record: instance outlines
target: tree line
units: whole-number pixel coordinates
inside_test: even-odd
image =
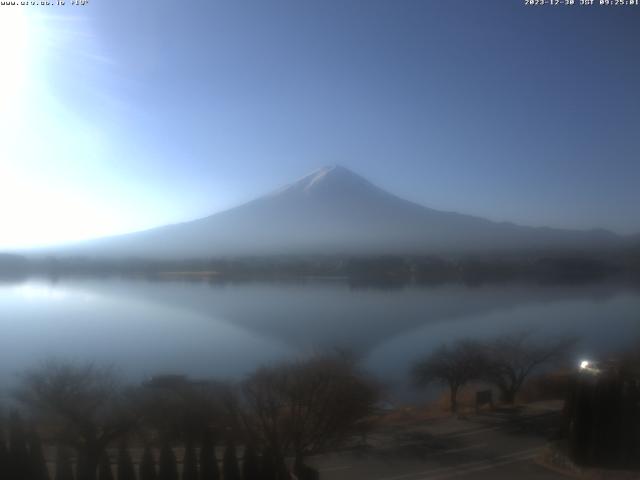
[[[318,478],[316,471],[304,462],[309,455],[337,448],[367,430],[379,396],[378,385],[361,371],[352,357],[341,353],[329,353],[261,368],[239,384],[210,381],[197,382],[180,375],[165,375],[152,378],[140,385],[123,384],[114,369],[100,366],[49,361],[23,374],[20,383],[13,396],[22,415],[14,412],[5,420],[7,435],[0,433],[0,477],[15,480],[106,480],[114,479],[167,480],[273,480]],[[47,470],[42,442],[56,450],[53,475]],[[131,456],[131,447],[143,452],[135,463]],[[225,447],[222,461],[216,456],[216,444]]]
[[[451,282],[461,282],[473,285],[506,281],[531,281],[544,284],[594,282],[610,278],[634,282],[640,280],[640,251],[631,250],[618,252],[587,252],[551,251],[485,255],[475,254],[451,256],[425,255],[369,255],[351,256],[329,255],[285,255],[214,258],[157,259],[137,257],[107,258],[77,256],[30,258],[0,253],[0,279],[4,278],[17,280],[31,274],[45,274],[55,278],[62,276],[117,276],[144,277],[152,280],[173,279],[181,275],[185,278],[206,278],[213,282],[259,279],[297,279],[315,276],[338,276],[346,278],[355,286],[394,286],[410,284],[433,284]]]
[[[92,467],[82,455],[82,451],[75,453],[68,446],[57,444],[53,473],[49,471],[39,434],[33,429],[27,434],[24,423],[18,413],[12,413],[9,422],[10,426],[7,445],[0,440],[0,478],[16,480],[70,480],[92,478],[99,480],[221,480],[256,480],[277,478],[273,462],[263,457],[262,464],[253,444],[247,445],[239,462],[234,441],[227,442],[220,467],[211,436],[204,437],[198,450],[190,440],[185,446],[181,463],[177,458],[174,450],[168,441],[164,441],[159,448],[159,455],[149,444],[145,445],[136,466],[125,440],[120,442],[115,456],[110,454],[106,447],[100,456],[95,467],[95,474],[89,471]],[[180,475],[178,466],[182,466]]]
[[[441,346],[425,357],[414,363],[410,373],[415,386],[422,387],[432,384],[440,384],[448,387],[450,396],[450,410],[455,413],[458,409],[458,394],[464,386],[474,381],[487,383],[497,388],[503,403],[513,404],[518,394],[529,377],[544,366],[566,360],[571,353],[577,338],[565,336],[555,339],[536,339],[531,331],[522,331],[486,340],[468,339],[460,339],[450,344]]]
[[[306,463],[308,456],[337,449],[364,436],[373,427],[381,392],[380,385],[361,370],[353,356],[332,351],[257,369],[242,382],[195,381],[180,375],[164,375],[153,377],[138,385],[124,384],[112,367],[49,361],[23,373],[13,395],[15,407],[21,414],[13,413],[0,424],[0,477],[15,480],[105,480],[116,479],[165,480],[276,480],[317,478],[317,472]],[[503,402],[513,403],[526,380],[542,367],[565,359],[576,341],[572,338],[538,339],[529,332],[521,332],[484,340],[461,339],[438,348],[415,363],[410,375],[417,387],[439,382],[449,388],[451,411],[458,411],[458,391],[470,382],[481,381],[496,386]],[[53,475],[49,476],[43,453],[43,443],[56,452]],[[221,459],[216,451],[225,450]]]

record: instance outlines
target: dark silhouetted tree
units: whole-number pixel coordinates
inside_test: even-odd
[[[525,331],[501,336],[489,342],[485,347],[486,359],[486,367],[481,377],[498,387],[502,402],[512,404],[525,381],[532,373],[544,365],[560,361],[566,358],[571,352],[576,340],[571,337],[564,337],[557,339],[535,340],[530,331]]]
[[[242,417],[247,429],[257,438],[276,459],[276,467],[282,464],[285,452],[291,451],[301,463],[304,456],[330,448],[336,448],[362,431],[370,419],[378,398],[378,387],[359,370],[353,358],[340,352],[313,356],[304,360],[285,363],[278,366],[260,369],[245,382],[242,394]]]
[[[86,451],[82,449],[78,449],[76,452],[77,456],[76,469],[76,478],[79,480],[93,480],[97,478],[97,464],[94,469],[90,464],[90,463],[87,459]]]
[[[182,480],[198,480],[198,476],[197,459],[196,453],[192,440],[187,440],[185,447],[184,455],[183,460],[183,465]]]
[[[8,451],[2,437],[3,432],[0,429],[0,479],[8,478],[9,472],[9,465],[8,467],[9,458]]]
[[[156,471],[155,460],[152,452],[149,446],[147,445],[144,450],[141,461],[139,465],[139,480],[156,480],[157,476]]]
[[[200,454],[200,480],[220,480],[220,473],[214,445],[211,433],[207,432],[204,434]]]
[[[99,461],[107,445],[120,437],[134,426],[137,420],[112,369],[97,367],[91,364],[83,365],[68,364],[51,361],[26,373],[17,394],[17,398],[30,409],[34,417],[45,420],[57,442],[73,446],[78,452],[80,467],[79,476],[86,477],[81,480],[95,480]]]
[[[108,454],[105,452],[102,456],[99,464],[98,471],[98,480],[114,480],[111,465],[111,461]]]
[[[153,378],[145,384],[143,388],[139,390],[138,401],[144,422],[152,429],[162,433],[163,437],[170,441],[180,438],[186,441],[196,442],[200,440],[207,425],[218,422],[223,410],[220,400],[223,385],[215,382],[195,382],[184,376],[178,375],[161,375]]]
[[[49,480],[50,477],[43,450],[42,443],[38,434],[33,430],[29,436],[29,480]]]
[[[56,462],[55,475],[54,480],[74,480],[74,477],[71,460],[68,449],[64,447],[58,446],[56,454]]]
[[[261,480],[285,480],[289,477],[286,472],[286,468],[282,457],[274,454],[268,447],[263,452],[260,469],[261,476]]]
[[[259,458],[253,442],[248,442],[245,449],[243,459],[242,470],[242,474],[243,480],[261,480],[260,470],[259,465]]]
[[[567,452],[573,461],[580,465],[602,469],[602,479],[610,476],[603,472],[611,472],[617,470],[627,470],[637,472],[629,478],[637,477],[637,473],[640,469],[640,349],[640,345],[634,345],[633,350],[627,353],[619,352],[616,359],[596,362],[588,368],[582,368],[571,377],[563,411]]]
[[[174,452],[168,442],[165,442],[162,446],[160,453],[159,462],[158,480],[179,480],[176,459]]]
[[[423,359],[414,364],[411,372],[415,385],[422,387],[432,383],[440,383],[448,386],[450,391],[450,410],[455,413],[458,409],[457,395],[461,387],[471,381],[479,378],[485,370],[485,364],[484,347],[477,342],[469,340],[458,340],[450,346],[444,345],[440,347]]]
[[[9,423],[9,477],[13,480],[28,480],[29,474],[29,456],[26,435],[22,419],[16,411],[10,414]]]
[[[294,473],[298,480],[319,480],[319,472],[315,469],[303,463],[296,461],[294,465]]]
[[[121,443],[118,452],[117,464],[118,468],[118,480],[136,480],[136,476],[134,467],[132,459],[130,454],[125,443]]]
[[[238,465],[236,450],[235,445],[232,441],[229,441],[226,446],[223,458],[223,480],[240,480],[240,473]]]

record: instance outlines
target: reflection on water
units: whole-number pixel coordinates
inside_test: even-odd
[[[351,288],[341,281],[317,281],[298,284],[256,283],[214,285],[190,282],[152,282],[110,279],[106,280],[62,280],[55,283],[33,280],[24,283],[0,285],[0,377],[6,381],[15,373],[49,356],[93,360],[117,365],[130,377],[135,378],[160,372],[186,372],[193,376],[241,377],[260,364],[321,348],[339,347],[352,349],[362,356],[367,367],[392,386],[397,395],[406,393],[407,368],[413,360],[443,342],[461,336],[489,336],[533,326],[542,335],[572,333],[581,335],[580,353],[589,356],[608,349],[625,347],[640,336],[640,292],[634,288],[606,285],[549,287],[490,285],[472,288],[461,285],[446,285],[388,290]]]

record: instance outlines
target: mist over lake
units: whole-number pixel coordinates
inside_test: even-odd
[[[174,281],[152,282],[144,280],[63,278],[55,282],[45,279],[30,279],[21,283],[0,284],[0,380],[12,383],[14,375],[49,357],[113,364],[129,379],[137,381],[158,373],[183,373],[196,378],[240,379],[259,366],[329,348],[349,349],[361,357],[364,367],[390,387],[391,398],[404,400],[418,396],[408,385],[408,369],[413,361],[443,343],[462,337],[482,338],[530,328],[542,336],[579,335],[577,357],[598,355],[628,347],[640,337],[640,292],[639,287],[607,284],[553,286],[489,284],[471,287],[460,284],[429,286],[408,286],[396,289],[354,288],[342,281],[214,283]]]

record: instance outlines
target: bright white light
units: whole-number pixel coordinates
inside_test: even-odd
[[[137,226],[136,214],[121,208],[125,201],[117,204],[125,187],[113,186],[118,175],[110,172],[109,130],[102,123],[102,108],[93,109],[90,104],[85,111],[70,97],[72,89],[56,89],[72,73],[84,97],[93,99],[100,107],[101,83],[107,62],[92,42],[93,38],[86,18],[67,15],[56,16],[34,7],[4,5],[0,10],[0,188],[0,250],[48,245],[132,231],[159,223]],[[104,122],[110,125],[114,122],[109,118]]]
[[[116,212],[104,207],[100,208],[84,201],[83,197],[72,192],[66,192],[14,174],[7,170],[0,180],[0,216],[3,220],[3,227],[0,233],[0,248],[34,247],[49,244],[61,243],[106,235],[120,227]]]
[[[585,369],[589,367],[590,363],[589,361],[585,360],[584,360],[580,362],[580,369]]]
[[[38,300],[42,299],[51,300],[64,300],[67,296],[66,292],[60,289],[57,289],[49,286],[26,284],[15,288],[14,291],[21,297],[26,300]]]
[[[98,295],[84,291],[67,289],[59,286],[55,286],[48,284],[27,283],[16,287],[13,290],[18,296],[25,300],[32,300],[59,301],[68,300],[88,302],[94,301],[98,299]]]
[[[0,77],[0,108],[3,114],[13,111],[22,99],[28,77],[30,32],[26,9],[20,6],[4,6],[0,15],[0,59],[2,59],[2,73]]]

